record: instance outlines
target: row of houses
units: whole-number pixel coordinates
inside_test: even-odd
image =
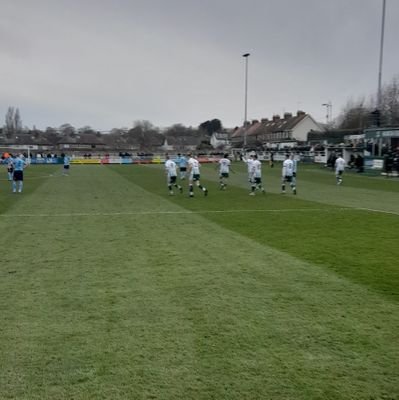
[[[100,151],[106,149],[106,144],[95,135],[87,134],[89,135],[78,135],[75,137],[69,137],[61,138],[56,141],[50,140],[44,135],[21,134],[10,138],[0,136],[0,151],[4,152],[8,151],[12,152],[17,151],[24,151],[29,150],[33,152],[62,151],[70,149],[75,151],[98,150]]]
[[[324,131],[324,127],[318,123],[308,114],[303,111],[297,111],[296,115],[286,112],[282,118],[278,115],[274,115],[271,119],[266,118],[259,120],[254,120],[235,130],[232,134],[231,139],[232,146],[236,148],[243,147],[245,142],[248,147],[272,147],[279,143],[295,142],[299,144],[308,142],[308,133],[315,131]]]
[[[0,154],[5,152],[26,151],[28,150],[33,153],[37,152],[92,153],[102,153],[106,152],[110,153],[127,152],[152,152],[157,153],[171,151],[195,151],[200,145],[203,138],[193,136],[171,137],[165,137],[161,135],[156,138],[152,137],[148,142],[144,140],[140,142],[127,140],[121,137],[113,136],[105,134],[99,136],[95,134],[80,134],[73,137],[65,137],[59,138],[56,142],[50,141],[44,136],[33,136],[28,134],[24,134],[16,137],[8,138],[0,137]]]
[[[247,147],[258,148],[272,147],[276,144],[286,142],[305,143],[308,139],[309,132],[322,131],[323,127],[319,124],[308,114],[299,110],[295,115],[286,112],[282,118],[278,115],[274,115],[270,120],[266,118],[248,123],[243,126],[214,133],[210,138],[198,135],[165,136],[161,134],[154,134],[137,138],[109,134],[83,133],[51,139],[44,134],[23,134],[9,138],[0,135],[0,151],[24,150],[29,149],[33,152],[41,152],[54,151],[82,153],[87,152],[97,153],[110,152],[135,152],[144,151],[157,153],[170,151],[183,152],[198,150],[203,146],[208,150],[216,150],[239,149],[243,148],[245,143]]]

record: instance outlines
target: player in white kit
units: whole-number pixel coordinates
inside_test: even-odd
[[[255,195],[255,190],[259,190],[264,194],[265,194],[265,190],[262,184],[262,165],[260,161],[256,155],[253,156],[253,161],[251,167],[252,169],[250,178],[251,186],[251,191],[249,194],[253,196]]]
[[[285,158],[287,159],[283,162],[282,173],[282,187],[281,185],[282,193],[285,194],[286,192],[286,183],[289,183],[293,193],[295,195],[297,194],[296,185],[296,163],[293,159],[288,153]]]
[[[252,166],[254,159],[254,155],[251,154],[248,158],[243,157],[243,161],[247,164],[248,176],[248,180],[251,184],[252,180],[252,174],[253,176]]]
[[[338,155],[338,157],[335,161],[335,173],[336,177],[337,185],[341,185],[343,181],[342,176],[344,172],[346,164],[346,162],[342,157],[341,155]]]
[[[208,190],[205,187],[201,185],[200,180],[200,164],[199,162],[193,155],[189,154],[188,166],[189,188],[189,197],[194,197],[194,183],[198,188],[202,190],[205,196],[209,195],[208,194]]]
[[[173,186],[178,189],[182,194],[183,190],[181,186],[177,184],[176,179],[177,181],[177,168],[176,163],[172,160],[170,159],[169,155],[166,155],[165,168],[165,170],[167,178],[167,185],[169,190],[169,194],[172,195],[174,194],[172,187]]]
[[[218,161],[219,167],[219,178],[220,188],[221,190],[225,190],[227,186],[226,180],[229,178],[229,174],[231,166],[231,162],[229,158],[227,153]]]

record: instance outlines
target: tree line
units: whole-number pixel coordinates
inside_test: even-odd
[[[173,138],[175,143],[183,145],[185,140],[190,137],[202,138],[205,145],[208,143],[210,138],[214,132],[221,132],[223,128],[222,122],[216,118],[202,122],[198,127],[188,127],[182,124],[175,124],[166,128],[161,128],[157,127],[147,120],[138,120],[134,122],[132,128],[123,127],[121,128],[114,128],[107,132],[101,131],[97,131],[90,126],[85,126],[77,128],[69,123],[65,123],[58,127],[47,127],[45,130],[24,128],[22,122],[21,115],[19,109],[14,107],[9,107],[6,114],[5,123],[2,130],[6,138],[15,138],[16,135],[30,135],[36,138],[41,137],[45,137],[50,143],[55,144],[61,139],[70,138],[76,138],[82,135],[89,135],[104,139],[108,142],[117,142],[123,144],[134,144],[142,148],[158,143],[166,138]]]
[[[377,94],[367,97],[360,97],[356,99],[349,99],[338,116],[327,128],[342,129],[362,129],[374,126],[382,127],[399,126],[399,74],[382,87],[380,108],[376,109],[377,99]],[[175,124],[169,127],[162,129],[153,125],[150,121],[144,120],[136,121],[131,129],[124,127],[111,129],[108,133],[113,137],[122,139],[128,143],[132,141],[142,143],[150,141],[155,141],[161,137],[172,137],[177,140],[192,136],[203,137],[205,142],[215,132],[220,132],[224,129],[220,119],[215,118],[203,122],[197,127],[188,127],[181,124]],[[50,142],[56,143],[61,137],[72,137],[82,134],[92,134],[101,137],[103,132],[96,131],[88,125],[77,129],[68,123],[62,124],[59,128],[49,127],[43,130],[24,128],[22,123],[21,114],[18,108],[9,106],[5,116],[5,123],[2,130],[5,137],[11,138],[24,133],[36,135],[44,134]]]
[[[396,76],[388,83],[382,87],[381,96],[381,104],[379,108],[376,107],[378,94],[369,97],[368,99],[363,96],[355,100],[350,99],[334,122],[334,127],[341,129],[364,129],[370,127],[388,127],[399,126],[399,76]]]

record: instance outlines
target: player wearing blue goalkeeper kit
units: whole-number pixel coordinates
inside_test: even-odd
[[[178,164],[180,175],[180,179],[183,180],[185,179],[187,171],[188,163],[188,162],[187,158],[179,153],[177,156],[176,161],[177,166]]]
[[[24,169],[27,165],[27,164],[23,158],[22,154],[19,154],[15,159],[13,162],[14,167],[13,178],[12,186],[13,190],[13,194],[17,192],[17,185],[18,187],[18,192],[21,193],[23,189],[23,173]]]
[[[70,157],[68,155],[64,155],[63,162],[63,175],[66,176],[69,174],[70,164]]]

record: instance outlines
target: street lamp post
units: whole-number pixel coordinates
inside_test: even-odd
[[[248,58],[250,55],[250,53],[246,53],[242,55],[245,59],[245,98],[244,117],[244,148],[246,147],[247,141],[246,131],[247,119],[247,110],[248,90]]]

